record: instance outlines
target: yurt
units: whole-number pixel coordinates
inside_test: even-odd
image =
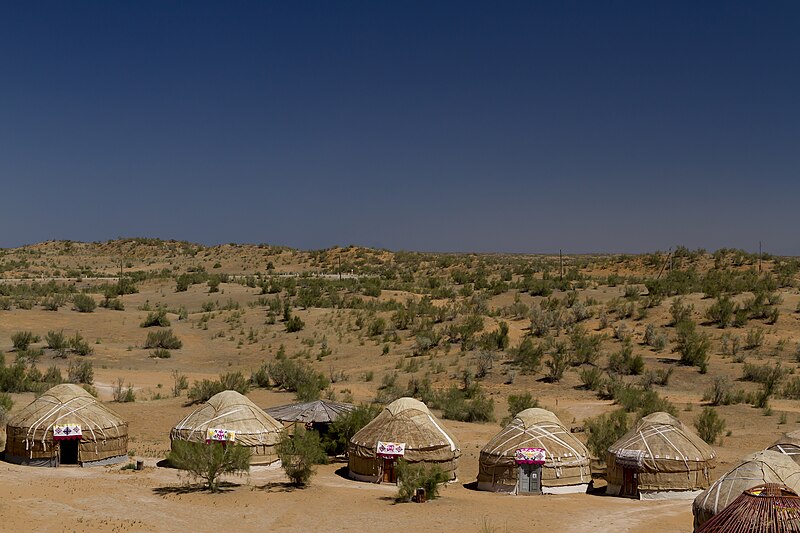
[[[800,464],[800,430],[797,430],[783,435],[773,444],[766,449],[782,453],[793,459],[796,463]]]
[[[7,423],[6,461],[33,466],[56,466],[70,464],[84,466],[106,465],[127,461],[128,423],[79,386],[72,384],[62,384],[51,388],[27,406]]]
[[[337,402],[326,400],[319,400],[303,403],[282,405],[264,409],[265,412],[275,419],[285,424],[302,424],[314,426],[324,426],[330,424],[342,415],[350,412],[356,407],[352,404]]]
[[[696,497],[693,504],[694,522],[695,528],[699,527],[723,509],[746,490],[754,486],[769,483],[784,485],[796,492],[800,491],[800,467],[788,456],[776,451],[765,450],[745,456],[741,462],[714,482],[711,486]]]
[[[657,412],[640,419],[633,429],[618,440],[609,448],[607,456],[607,494],[644,499],[677,498],[693,498],[710,485],[710,471],[715,465],[716,455],[712,448],[684,425],[680,420],[665,412]]]
[[[700,527],[695,532],[710,533],[800,533],[800,499],[797,492],[788,487],[777,484],[765,484],[750,488],[742,493],[724,509]]]
[[[256,465],[272,464],[278,460],[276,449],[283,426],[243,395],[235,391],[227,390],[215,395],[176,425],[170,432],[170,438],[173,443],[178,440],[200,443],[211,441],[224,441],[251,448],[251,464]]]
[[[480,453],[477,489],[501,492],[526,493],[585,493],[591,480],[590,459],[586,447],[571,433],[552,412],[538,408],[530,408],[521,412],[483,447]]]
[[[349,474],[351,478],[362,481],[377,482],[397,482],[395,465],[398,460],[403,459],[411,463],[438,464],[454,481],[457,477],[457,461],[460,455],[460,451],[452,436],[447,432],[442,423],[433,416],[425,404],[412,398],[405,397],[396,400],[384,408],[380,414],[351,438],[348,450]]]

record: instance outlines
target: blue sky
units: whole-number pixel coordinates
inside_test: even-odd
[[[104,240],[124,236],[175,238],[205,243],[262,242],[307,248],[354,244],[409,250],[542,252],[647,251],[675,246],[757,249],[759,239],[771,253],[800,255],[800,178],[800,4],[793,2],[280,2],[79,2],[2,2],[0,13],[0,248],[51,239]]]

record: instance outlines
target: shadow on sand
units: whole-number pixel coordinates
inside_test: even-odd
[[[209,492],[205,485],[195,484],[183,484],[185,485],[175,486],[157,487],[153,489],[153,492],[158,495],[163,496],[174,494],[179,495],[205,492]],[[228,482],[221,482],[219,485],[219,492],[229,492],[241,486],[240,484]]]

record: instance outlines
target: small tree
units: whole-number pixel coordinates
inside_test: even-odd
[[[213,493],[219,492],[220,475],[231,474],[242,475],[249,472],[251,452],[250,448],[232,444],[217,442],[199,443],[176,440],[172,442],[172,450],[168,456],[168,460],[172,466],[187,471],[191,477],[203,480],[207,489]]]
[[[449,478],[448,474],[443,471],[439,465],[426,466],[425,464],[413,464],[401,459],[397,464],[396,469],[399,483],[398,494],[396,498],[397,502],[409,502],[414,495],[417,488],[424,488],[428,499],[436,499],[439,495],[439,489],[442,484],[447,482]]]
[[[628,417],[624,409],[620,409],[611,413],[588,419],[585,422],[585,427],[589,433],[587,442],[587,446],[594,456],[604,463],[605,461],[608,448],[628,431]]]
[[[316,472],[315,465],[327,462],[327,456],[321,444],[319,435],[316,431],[308,430],[301,426],[297,426],[294,435],[289,435],[287,431],[282,433],[277,450],[284,471],[294,485],[301,487],[309,484],[311,478]]]
[[[20,331],[13,334],[11,338],[14,348],[18,351],[24,351],[28,349],[31,343],[39,342],[40,338],[36,335],[29,331]]]
[[[305,324],[300,317],[296,316],[297,315],[292,315],[286,322],[286,332],[291,333],[295,332],[300,331],[304,328]]]
[[[87,294],[82,293],[73,296],[73,303],[74,309],[80,312],[85,313],[93,312],[97,305],[93,297]]]
[[[530,408],[539,407],[539,401],[530,394],[530,392],[518,395],[509,395],[508,400],[508,407],[509,415],[502,420],[502,425],[505,425],[513,419],[520,412]]]
[[[182,346],[182,341],[176,337],[171,329],[167,329],[165,330],[149,331],[143,347],[147,349],[154,348],[161,348],[169,350],[176,349],[180,349]]]
[[[725,420],[719,416],[715,409],[711,407],[705,407],[701,413],[695,420],[694,425],[697,430],[700,437],[709,444],[715,444],[722,433],[725,430],[726,424]]]

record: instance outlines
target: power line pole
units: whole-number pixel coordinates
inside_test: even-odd
[[[759,275],[762,271],[762,243],[763,242],[759,241],[759,252],[758,267]]]
[[[559,252],[560,266],[560,281],[563,281],[563,260],[562,251],[560,248]]]

